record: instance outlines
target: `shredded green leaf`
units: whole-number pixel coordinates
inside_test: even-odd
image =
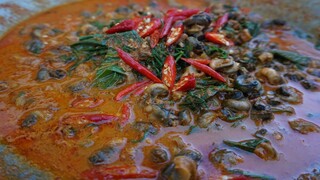
[[[193,111],[198,111],[203,110],[208,108],[208,104],[210,100],[210,98],[214,96],[218,91],[217,91],[212,88],[207,88],[209,89],[197,89],[189,91],[183,101],[183,102],[179,105],[184,108],[188,108]]]
[[[190,53],[193,49],[192,45],[190,43],[186,42],[184,43],[184,47],[175,47],[173,55],[177,63],[181,58],[188,58],[190,57]]]
[[[274,180],[277,178],[273,178],[275,177],[269,175],[263,174],[254,173],[249,171],[245,171],[240,169],[228,169],[227,171],[232,174],[241,175],[252,178],[255,178],[263,180]]]
[[[245,140],[238,142],[226,140],[223,141],[224,143],[225,144],[232,147],[236,147],[246,151],[249,152],[253,153],[257,146],[261,144],[261,143],[268,142],[270,142],[266,139],[262,138],[258,138],[254,139]]]
[[[159,78],[161,75],[161,74],[164,62],[166,58],[169,54],[165,45],[163,42],[160,42],[156,47],[151,50],[152,55],[153,56],[149,58],[144,62],[147,67],[151,67],[150,68]]]
[[[71,45],[72,53],[69,57],[62,57],[68,62],[75,62],[69,69],[69,73],[70,72],[77,68],[81,64],[88,62],[92,62],[97,66],[96,75],[95,79],[93,81],[93,85],[100,88],[105,89],[111,87],[116,86],[124,82],[125,78],[124,70],[119,66],[117,64],[120,59],[114,47],[118,47],[122,48],[125,52],[131,52],[136,50],[136,48],[140,46],[142,42],[141,38],[136,31],[130,31],[126,32],[113,34],[97,34],[80,37],[78,42]]]
[[[209,55],[213,55],[214,54],[221,58],[226,59],[228,56],[229,55],[227,51],[217,46],[213,45],[212,46],[208,46],[206,49],[206,53]]]
[[[242,124],[242,120],[240,120],[235,122],[230,126],[233,128],[235,128]]]
[[[245,118],[245,114],[236,114],[236,115],[231,117],[227,117],[228,121],[231,122],[232,122]]]

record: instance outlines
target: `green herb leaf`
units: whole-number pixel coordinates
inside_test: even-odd
[[[228,169],[227,171],[232,174],[241,175],[252,178],[255,178],[263,180],[274,180],[277,179],[269,175],[263,174],[254,173],[249,171],[245,171],[240,169]]]
[[[115,46],[123,48],[123,46],[127,46],[131,45],[133,46],[140,47],[143,40],[142,39],[137,32],[133,30],[134,31],[130,31],[119,33],[105,35],[105,38],[101,41],[103,42],[107,45],[112,47],[116,47]]]
[[[191,44],[187,42],[185,42],[184,45],[184,47],[179,47],[177,46],[175,47],[173,55],[177,63],[181,58],[189,58],[190,56],[190,52],[191,52],[193,48]]]
[[[223,115],[222,119],[226,121],[231,123],[234,122],[235,122],[246,117],[248,115],[245,113],[235,112],[230,109],[226,107],[224,107],[221,111]]]
[[[282,50],[273,50],[272,53],[277,57],[282,58],[286,60],[288,60],[290,61],[296,65],[304,66],[308,65],[308,64],[310,60],[310,58],[299,54],[298,53]]]
[[[214,54],[215,54],[219,57],[225,59],[228,57],[228,53],[227,51],[223,49],[218,47],[218,46],[213,45],[211,46],[207,46],[206,51],[206,53],[210,56]]]
[[[207,86],[218,86],[223,85],[222,83],[210,77],[206,77],[202,78],[197,78],[196,81],[196,88],[200,89],[204,89],[209,87]]]
[[[243,25],[243,27],[248,29],[252,37],[255,37],[260,34],[260,24],[259,24],[255,22],[250,21],[246,21]]]
[[[87,40],[80,41],[72,45],[71,46],[72,50],[78,53],[80,53],[89,54],[93,56],[94,55],[102,55],[106,53],[108,48],[106,45],[100,44],[102,43],[95,40],[89,39],[85,39]]]
[[[240,120],[235,122],[229,127],[235,128],[242,124],[242,120]]]
[[[148,58],[144,63],[147,67],[151,67],[148,69],[151,69],[159,78],[161,75],[161,74],[164,62],[166,58],[169,54],[165,45],[163,42],[160,42],[156,47],[151,50],[152,56],[153,57]]]
[[[214,103],[216,102],[214,98],[217,92],[222,92],[226,91],[227,92],[231,92],[235,90],[233,88],[229,88],[228,86],[217,81],[212,79],[213,78],[207,77],[209,78],[197,78],[196,83],[196,87],[195,89],[188,92],[186,96],[183,100],[181,104],[179,106],[186,108],[188,108],[193,111],[198,111],[206,109],[211,105],[217,106]]]
[[[261,143],[268,142],[270,142],[266,139],[262,138],[256,138],[258,139],[253,139],[245,140],[238,142],[226,140],[223,141],[224,143],[225,144],[232,147],[236,147],[246,151],[249,152],[253,153],[257,146],[261,144]]]
[[[73,57],[72,59],[65,57],[66,61],[70,59],[75,63],[69,68],[69,71],[76,69],[79,65],[90,61],[94,63],[98,68],[96,72],[96,76],[93,82],[93,85],[98,87],[104,89],[118,85],[124,82],[125,78],[125,74],[123,69],[119,66],[115,64],[120,60],[116,51],[113,47],[119,47],[123,49],[128,52],[131,52],[141,45],[142,40],[136,31],[130,31],[126,32],[113,34],[97,34],[80,37],[78,42],[71,45],[72,50],[73,54],[69,57]]]
[[[94,26],[98,29],[101,30],[105,27],[107,27],[107,24],[103,22],[97,21],[93,21],[89,23]]]
[[[117,65],[113,65],[111,66],[107,66],[99,68],[96,73],[96,76],[93,82],[93,85],[98,87],[104,89],[115,86],[124,82],[125,76],[125,72],[122,68]]]
[[[193,111],[198,111],[209,108],[208,107],[208,104],[210,100],[218,91],[217,91],[212,88],[207,88],[209,89],[197,89],[189,91],[183,101],[180,105],[180,106],[184,108],[188,108]]]
[[[115,49],[110,47],[107,51],[107,54],[104,56],[102,64],[103,63],[111,63],[119,61],[120,59],[116,50]]]

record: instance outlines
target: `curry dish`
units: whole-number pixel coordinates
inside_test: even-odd
[[[320,110],[319,84],[320,80],[320,53],[314,45],[297,33],[296,29],[281,19],[266,20],[240,7],[215,3],[209,4],[202,1],[180,1],[173,7],[161,2],[139,0],[132,4],[122,0],[109,2],[104,0],[92,0],[69,4],[46,11],[17,25],[0,40],[0,140],[40,169],[50,172],[58,179],[204,179],[319,179],[320,155]]]

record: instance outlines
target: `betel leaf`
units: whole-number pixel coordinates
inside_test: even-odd
[[[104,89],[118,85],[124,82],[125,78],[125,72],[122,68],[117,65],[112,65],[110,66],[104,66],[99,68],[96,72],[96,76],[93,82],[93,85],[98,87]]]
[[[120,59],[117,52],[114,48],[109,48],[107,51],[107,53],[104,57],[103,59],[103,63],[110,63],[115,62],[120,60]]]
[[[143,40],[136,31],[132,30],[134,31],[128,31],[120,33],[111,34],[105,35],[105,36],[102,42],[103,42],[107,45],[112,47],[116,46],[122,48],[124,47],[122,46],[128,46],[129,44],[133,44],[138,47],[139,47],[143,41]]]
[[[296,65],[305,66],[309,64],[310,58],[294,52],[282,50],[273,50],[271,51],[275,56],[276,57],[280,58],[280,60],[283,59],[290,61]]]
[[[87,40],[80,41],[72,45],[71,46],[72,50],[75,52],[83,54],[90,54],[92,56],[101,55],[106,54],[108,47],[105,45],[101,44],[101,42],[95,40],[89,39],[85,39]]]
[[[120,59],[114,47],[118,47],[121,48],[127,52],[131,52],[136,50],[136,48],[141,47],[142,39],[136,31],[128,31],[120,33],[112,34],[96,34],[80,37],[78,42],[71,45],[72,52],[71,56],[76,57],[72,59],[73,64],[69,67],[69,72],[74,70],[81,64],[88,62],[93,62],[97,68],[96,72],[96,76],[92,84],[97,87],[104,89],[118,85],[124,82],[125,78],[125,72],[117,63]]]
[[[255,138],[257,139],[252,139],[240,141],[238,142],[226,140],[223,141],[224,143],[225,144],[232,147],[236,147],[246,151],[249,152],[253,153],[257,146],[261,144],[261,143],[268,142],[270,142],[266,139],[262,138]]]
[[[275,177],[269,175],[256,173],[248,171],[246,171],[239,169],[229,169],[227,170],[228,172],[229,173],[237,175],[241,175],[251,178],[255,178],[263,180],[274,180],[277,178],[273,178]]]

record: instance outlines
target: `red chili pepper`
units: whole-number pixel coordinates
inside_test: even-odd
[[[217,32],[223,25],[227,23],[228,19],[228,13],[225,14],[217,19],[217,21],[216,21],[214,26],[216,27],[214,28],[213,32]]]
[[[173,19],[173,23],[177,21],[184,20],[188,18],[189,17],[183,16],[174,16]]]
[[[173,44],[179,40],[182,35],[184,31],[184,27],[183,24],[180,24],[176,26],[171,28],[169,35],[167,36],[166,45],[167,46],[169,46]]]
[[[138,88],[145,85],[146,84],[150,82],[151,81],[141,81],[143,82],[138,82],[131,85],[127,87],[118,93],[115,98],[116,101],[120,101],[123,97],[129,94]]]
[[[71,106],[74,108],[93,108],[98,106],[102,104],[104,101],[103,99],[91,98],[78,98],[80,97],[77,98],[71,102]]]
[[[143,66],[131,57],[130,54],[129,54],[125,52],[119,48],[116,48],[117,51],[120,58],[127,64],[132,68],[139,72],[141,74],[145,76],[151,80],[157,83],[161,83],[162,81],[157,77],[149,70]]]
[[[73,120],[86,120],[92,122],[101,124],[105,124],[110,123],[117,119],[118,119],[118,117],[113,115],[105,114],[75,114],[77,115],[72,115],[66,118],[66,119]]]
[[[152,83],[150,80],[149,82],[137,88],[133,93],[134,96],[138,96],[142,94],[145,90],[147,86],[148,86]]]
[[[178,11],[178,9],[176,8],[171,8],[167,10],[166,15],[171,14]]]
[[[161,20],[159,19],[158,18],[154,19],[149,16],[148,16],[144,18],[142,22],[140,22],[139,27],[138,25],[137,31],[142,38],[146,37],[150,35],[157,29],[161,26]]]
[[[164,22],[164,26],[161,32],[160,38],[162,38],[167,35],[168,35],[169,32],[172,26],[173,20],[174,17],[172,16],[168,16],[170,17],[165,18]]]
[[[208,32],[206,33],[205,34],[205,38],[210,41],[217,44],[228,46],[233,46],[234,44],[231,40],[227,39],[223,34],[219,34],[214,32]]]
[[[111,34],[115,33],[128,31],[136,29],[137,25],[139,24],[141,20],[140,18],[135,18],[137,19],[131,19],[125,20],[115,25],[106,31],[107,34]]]
[[[130,120],[132,112],[131,106],[127,103],[126,103],[122,106],[121,113],[121,118],[120,122],[121,126],[123,126]]]
[[[150,39],[150,44],[151,48],[153,48],[158,44],[160,37],[160,32],[157,30],[156,30],[151,34]]]
[[[173,91],[182,91],[184,92],[192,89],[196,87],[196,80],[194,75],[192,73],[191,75],[183,76],[174,86]]]
[[[208,66],[200,63],[191,59],[181,58],[181,59],[195,67],[197,69],[198,69],[203,72],[209,75],[215,79],[216,79],[222,82],[226,82],[226,81],[223,76],[218,73],[214,70]]]
[[[171,9],[167,11],[167,15],[170,16],[182,16],[189,17],[195,14],[197,14],[201,11],[198,9],[184,9],[186,10],[177,9],[179,10],[175,9]]]
[[[162,82],[171,90],[172,90],[175,82],[176,76],[176,63],[173,56],[169,55],[170,56],[167,56],[165,61],[164,64],[162,71]]]
[[[157,172],[153,170],[143,167],[137,167],[133,165],[117,166],[112,166],[106,165],[108,166],[100,166],[94,167],[81,173],[82,178],[89,180],[94,179],[98,180],[115,179],[135,179],[152,178],[156,178],[157,176]]]
[[[213,7],[211,6],[209,7],[208,7],[203,11],[207,13],[212,13]]]
[[[211,60],[207,59],[191,59],[202,64],[206,65],[210,64]]]

